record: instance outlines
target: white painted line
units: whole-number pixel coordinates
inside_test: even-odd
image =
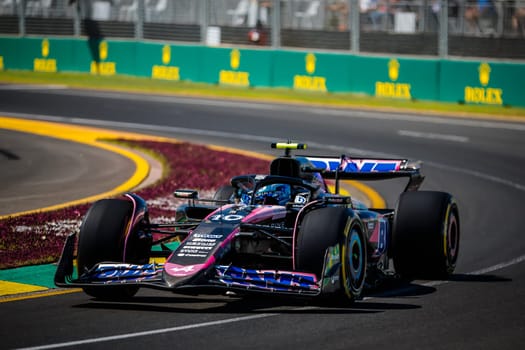
[[[525,261],[525,255],[523,255],[506,262],[505,262],[482,269],[469,273],[471,275],[480,275],[488,273],[518,264],[524,261]]]
[[[76,96],[85,96],[99,98],[126,100],[135,100],[174,104],[220,107],[232,107],[256,110],[283,111],[288,111],[309,113],[324,116],[328,115],[342,117],[351,119],[358,118],[372,119],[389,121],[396,120],[426,123],[444,125],[453,125],[497,129],[504,129],[516,131],[525,131],[525,122],[517,121],[516,122],[501,120],[503,121],[470,118],[466,119],[425,115],[408,114],[401,112],[391,111],[387,112],[377,111],[370,111],[355,109],[343,109],[308,106],[303,106],[296,104],[291,104],[253,101],[225,100],[209,98],[189,97],[184,97],[172,95],[151,95],[147,94],[105,91],[83,90],[68,89],[60,92],[60,94]],[[37,92],[44,93],[54,93],[51,91],[42,90]]]
[[[485,173],[463,168],[456,167],[442,164],[428,161],[425,161],[424,164],[435,168],[450,171],[461,173],[474,177],[480,178],[484,180],[496,183],[510,187],[521,191],[525,191],[525,185]]]
[[[0,84],[0,90],[15,90],[13,91],[22,90],[57,90],[68,89],[67,85],[55,84],[46,84],[40,85],[36,84],[30,85],[32,84]]]
[[[80,340],[22,348],[18,350],[38,350],[62,348],[110,341],[119,340],[166,333],[172,333],[191,329],[202,328],[233,323],[278,316],[281,315],[278,313],[265,313],[261,314],[233,318],[174,327],[131,333],[95,338],[91,338]],[[422,286],[427,287],[433,287],[449,283],[449,281],[443,280],[439,281],[432,281],[419,285],[389,291],[362,298],[365,301],[379,298],[394,297],[403,293],[412,291]],[[466,274],[468,275],[480,275],[498,270],[518,264],[525,261],[525,254],[509,261],[495,265]],[[321,308],[316,306],[307,306],[294,309],[297,310],[315,310]]]
[[[264,313],[260,314],[233,318],[187,325],[139,332],[122,334],[118,335],[95,338],[90,338],[82,340],[50,344],[32,347],[20,348],[18,350],[34,350],[53,349],[65,347],[69,347],[117,340],[127,339],[145,336],[149,336],[166,333],[171,333],[191,329],[201,328],[227,324],[246,321],[256,319],[266,318],[279,315],[272,313]]]
[[[312,108],[308,110],[313,113],[354,118],[361,118],[392,121],[392,120],[396,120],[426,123],[440,125],[452,125],[494,129],[503,129],[517,131],[525,131],[525,122],[514,122],[478,119],[464,119],[445,117],[423,115],[397,114],[400,112],[382,112],[356,111],[351,110],[349,111],[333,109],[320,109]]]
[[[108,121],[92,119],[71,118],[58,116],[45,116],[30,114],[4,112],[0,111],[0,115],[41,120],[103,127],[124,128],[134,129],[142,131],[166,132],[179,133],[190,135],[218,137],[234,140],[257,141],[270,143],[275,141],[275,137],[235,133],[210,130],[196,129],[135,123]],[[492,175],[467,169],[455,167],[429,161],[424,161],[425,165],[434,167],[440,169],[462,173],[474,177],[508,186],[521,191],[525,191],[525,185]],[[303,140],[309,147],[319,149],[336,152],[342,152],[356,156],[365,156],[383,158],[397,158],[401,159],[406,157],[406,155],[399,155],[356,148],[350,148],[343,146],[323,144],[306,140]]]
[[[439,140],[456,142],[465,143],[469,142],[469,138],[465,136],[453,135],[444,134],[430,133],[413,131],[405,130],[398,130],[398,134],[401,136],[434,140]]]
[[[419,285],[403,288],[391,290],[376,294],[363,298],[363,300],[371,300],[377,298],[393,297],[407,292],[413,291],[422,286],[425,287],[433,287],[449,283],[451,281],[445,280],[438,280],[424,283]],[[518,264],[525,261],[525,255],[523,255],[505,262],[484,268],[476,271],[465,273],[472,276],[481,275],[499,270],[508,267]]]

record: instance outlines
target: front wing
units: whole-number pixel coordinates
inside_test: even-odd
[[[217,294],[226,291],[246,292],[306,296],[317,296],[334,292],[340,289],[339,280],[340,264],[338,247],[329,248],[326,253],[325,264],[323,275],[319,280],[315,274],[305,272],[250,269],[236,266],[215,264],[206,269],[199,272],[195,277],[180,284],[170,285],[163,278],[164,264],[150,263],[142,265],[110,262],[102,262],[75,278],[73,265],[74,257],[75,234],[71,234],[67,238],[55,275],[55,284],[59,287],[73,288],[92,287],[103,287],[123,285],[137,285],[141,287],[173,291],[173,292],[190,294],[205,293]]]

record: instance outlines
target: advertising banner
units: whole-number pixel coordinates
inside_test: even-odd
[[[455,102],[468,104],[510,106],[516,106],[525,107],[525,65],[515,63],[501,62],[448,60],[441,62],[440,91],[440,100],[450,102]]]

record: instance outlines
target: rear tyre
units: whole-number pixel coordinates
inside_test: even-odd
[[[427,279],[437,279],[446,278],[454,272],[459,252],[460,232],[458,207],[453,197],[449,193],[428,191],[406,192],[401,195],[397,207],[393,224],[392,247],[392,256],[396,272],[402,277],[408,279],[420,278]]]
[[[79,276],[84,272],[90,269],[96,264],[102,262],[124,262],[124,252],[125,235],[132,216],[133,208],[132,203],[128,201],[112,199],[104,199],[94,203],[87,213],[81,225],[78,244],[78,256],[77,261]],[[136,294],[139,288],[138,286],[103,286],[99,287],[83,287],[85,293],[96,298],[114,300],[118,299],[129,298]],[[125,262],[141,264],[146,263],[149,258],[128,250],[125,255],[132,257]],[[135,244],[129,244],[128,248],[138,246]]]

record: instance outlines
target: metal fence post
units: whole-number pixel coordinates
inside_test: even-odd
[[[350,13],[351,19],[350,18],[351,47],[350,45],[351,52],[357,54],[360,50],[360,7],[359,0],[349,0],[350,4]]]
[[[439,30],[438,47],[438,53],[440,58],[444,58],[448,56],[448,0],[440,0]]]
[[[145,11],[144,0],[138,0],[137,7],[137,13],[135,25],[135,39],[139,40],[143,38],[143,28]]]
[[[74,8],[73,12],[74,30],[74,35],[78,37],[81,36],[81,22],[80,3],[76,0],[72,5]]]
[[[271,44],[272,48],[276,49],[281,47],[281,0],[273,0],[272,3],[271,26]]]
[[[199,22],[200,24],[200,38],[201,44],[205,45],[207,41],[207,34],[209,23],[209,17],[208,13],[210,9],[209,6],[208,0],[200,0]]]
[[[24,36],[26,35],[25,24],[25,4],[26,0],[21,0],[17,2],[18,12],[18,16],[19,34],[20,36]]]

